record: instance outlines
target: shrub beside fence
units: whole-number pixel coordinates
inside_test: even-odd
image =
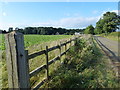
[[[7,62],[8,78],[8,82],[9,88],[30,88],[30,78],[33,77],[33,76],[38,74],[41,70],[46,69],[46,77],[43,81],[39,83],[34,87],[35,89],[40,87],[42,85],[48,80],[49,80],[49,65],[50,65],[56,61],[61,59],[61,56],[65,55],[66,53],[69,49],[69,47],[67,50],[67,44],[70,44],[70,48],[72,45],[71,46],[72,41],[76,41],[74,42],[76,43],[78,37],[73,38],[75,39],[70,39],[70,40],[64,43],[60,43],[59,45],[49,48],[46,45],[46,49],[41,51],[36,52],[32,54],[28,55],[28,50],[25,50],[24,47],[24,41],[23,34],[14,31],[10,33],[5,36],[6,48],[6,58]],[[30,72],[29,71],[29,60],[38,56],[42,55],[45,54],[46,56],[46,64],[42,65],[34,70]],[[49,60],[48,55],[49,52],[54,50],[58,49],[59,49],[60,54],[51,60]],[[63,52],[61,51],[61,47],[62,47],[65,46],[65,51]]]

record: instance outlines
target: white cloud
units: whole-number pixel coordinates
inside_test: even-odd
[[[41,22],[32,24],[31,26],[48,26],[55,27],[70,28],[81,28],[86,27],[91,24],[94,25],[95,25],[98,20],[102,17],[103,13],[107,12],[108,11],[103,11],[101,15],[94,17],[87,17],[77,16],[71,17],[63,18],[57,21],[55,21]],[[111,12],[118,12],[118,10],[111,10]],[[94,11],[94,13],[98,13],[98,11]]]
[[[6,30],[10,27],[15,27],[13,28],[18,27],[22,27],[23,28],[29,26],[34,26],[39,27],[39,26],[43,27],[41,26],[45,27],[43,26],[50,27],[55,27],[70,28],[81,28],[86,27],[91,24],[92,24],[94,27],[96,23],[100,18],[100,17],[104,16],[102,15],[108,11],[106,10],[107,11],[102,11],[102,14],[98,16],[94,17],[87,17],[77,16],[71,17],[63,18],[59,20],[53,21],[53,20],[45,22],[39,22],[31,23],[27,22],[27,20],[23,23],[13,23],[7,24],[9,23],[4,23],[0,24],[1,25],[0,29],[6,29]],[[118,10],[111,10],[111,12],[118,12]]]
[[[100,17],[99,16],[97,17],[77,17],[63,18],[57,21],[53,21],[41,23],[42,22],[39,23],[35,23],[31,25],[33,26],[50,26],[57,27],[70,28],[82,28],[87,26],[91,24],[95,25],[95,24],[98,20]]]
[[[100,11],[96,10],[95,10],[91,13],[96,14]]]
[[[26,26],[29,26],[25,23],[10,23],[0,22],[0,29],[7,30],[8,30],[9,27],[17,28],[16,27],[22,28]]]
[[[2,15],[5,16],[7,15],[6,12],[3,12]]]
[[[36,26],[37,27],[42,26],[51,27],[55,27],[70,28],[81,28],[86,27],[91,24],[94,25],[95,25],[95,24],[98,20],[100,17],[99,16],[97,17],[75,17],[63,18],[57,21],[42,22],[34,23],[30,24],[32,23],[25,24],[28,22],[24,23],[9,23],[11,24],[5,23],[1,23],[2,28],[1,26],[0,29],[3,29],[8,30],[9,27],[15,27],[13,28],[18,27],[24,27],[22,28],[29,26]]]
[[[70,0],[66,0],[66,2],[70,2]]]

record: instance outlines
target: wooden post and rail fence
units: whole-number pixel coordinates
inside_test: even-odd
[[[72,46],[71,43],[73,41],[77,41],[77,38],[79,37],[73,38],[75,39],[70,39],[70,40],[64,43],[60,43],[59,45],[49,48],[46,45],[46,49],[41,51],[36,52],[32,54],[28,55],[28,50],[25,50],[24,47],[24,39],[23,34],[22,34],[18,32],[12,31],[14,32],[9,33],[5,36],[6,50],[6,58],[7,64],[8,78],[8,82],[9,88],[30,88],[30,78],[33,77],[33,76],[38,74],[41,70],[46,69],[46,79],[45,79],[41,82],[37,84],[34,88],[38,88],[42,85],[43,85],[45,81],[49,80],[49,65],[50,65],[55,62],[55,61],[60,60],[61,56],[65,55],[66,53],[69,49],[69,47],[67,50],[67,44],[71,44],[69,45]],[[36,58],[34,57],[42,55],[45,54],[46,56],[46,64],[42,65],[34,70],[30,72],[29,71],[29,59]],[[49,52],[55,50],[55,49],[59,49],[60,53],[59,55],[51,60],[49,60],[48,55]],[[63,52],[61,52],[61,47],[62,47],[65,46],[65,51]]]

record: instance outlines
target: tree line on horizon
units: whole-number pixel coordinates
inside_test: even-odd
[[[15,28],[15,30],[21,32],[19,33],[28,34],[33,34],[48,35],[56,35],[60,34],[60,35],[62,34],[67,35],[71,35],[75,34],[75,32],[79,33],[90,34],[97,34],[108,33],[115,32],[117,28],[118,29],[120,28],[118,27],[120,24],[120,16],[118,15],[114,12],[107,12],[97,21],[99,22],[97,22],[95,27],[92,26],[94,25],[90,25],[88,26],[84,29],[69,29],[61,28],[45,27],[25,27],[24,29],[20,28]],[[8,32],[5,30],[0,30],[0,33],[8,33],[14,30],[13,29],[11,26],[8,30]]]
[[[17,31],[24,34],[33,34],[46,35],[60,35],[58,34],[63,35],[61,34],[68,35],[72,35],[76,32],[82,32],[85,30],[83,29],[70,29],[60,28],[46,27],[25,27],[24,29],[20,28],[15,28],[15,31]],[[14,31],[12,27],[11,26],[8,30],[8,32],[5,30],[0,30],[0,32],[4,34],[7,33]]]

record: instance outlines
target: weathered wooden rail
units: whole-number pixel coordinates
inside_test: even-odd
[[[9,88],[30,88],[30,78],[34,76],[40,72],[41,70],[46,69],[46,78],[41,82],[40,82],[34,87],[35,89],[40,87],[40,86],[44,84],[45,81],[49,80],[49,65],[50,65],[56,61],[61,59],[61,56],[65,55],[66,53],[69,49],[69,47],[67,50],[67,44],[69,44],[70,42],[70,47],[72,41],[76,41],[78,37],[74,38],[75,39],[70,39],[70,40],[64,43],[60,43],[59,45],[49,48],[46,45],[46,49],[41,51],[36,52],[32,54],[28,55],[28,51],[24,49],[24,39],[22,34],[18,32],[14,32],[16,31],[10,33],[5,36],[6,46],[6,58],[7,62],[8,78],[8,82]],[[42,65],[34,70],[30,72],[29,71],[29,60],[38,56],[42,55],[45,54],[46,56],[46,64]],[[57,50],[55,49],[59,49],[60,53],[60,54],[51,60],[49,60],[48,55],[48,53],[54,50]],[[61,47],[62,47],[65,46],[65,51],[63,52],[61,52]]]

